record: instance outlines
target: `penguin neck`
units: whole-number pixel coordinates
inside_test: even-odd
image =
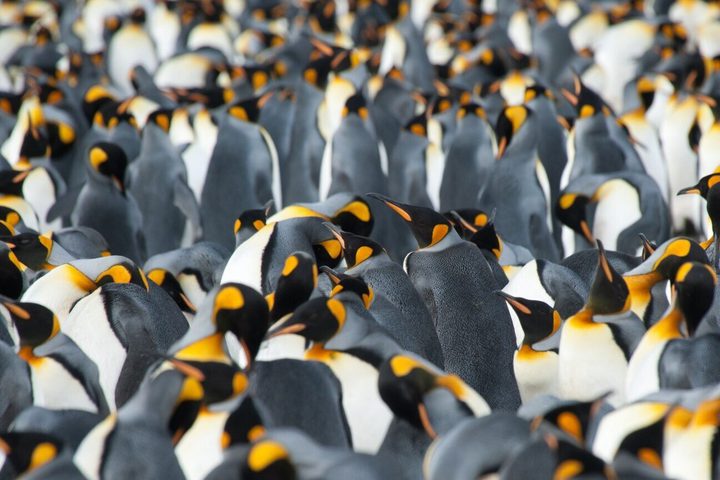
[[[224,337],[224,332],[217,332],[213,334],[195,342],[184,348],[175,355],[179,360],[201,361],[210,361],[228,364],[232,363],[225,350]]]
[[[535,359],[539,356],[545,355],[546,352],[537,350],[533,348],[531,344],[523,343],[520,347],[517,352],[516,357],[518,361],[531,361]]]
[[[648,334],[654,339],[661,341],[667,341],[672,339],[681,338],[685,336],[681,330],[681,326],[685,319],[683,314],[677,305],[673,305],[666,315],[648,330]]]
[[[330,361],[334,360],[339,353],[332,350],[325,349],[325,342],[313,342],[312,346],[305,352],[305,359],[325,363],[332,362]]]
[[[631,309],[638,317],[643,318],[647,308],[652,299],[651,289],[658,283],[664,279],[659,272],[653,271],[643,274],[623,276],[628,287],[629,293],[631,300]]]
[[[582,326],[590,326],[596,323],[593,318],[594,314],[593,310],[589,307],[585,307],[574,315],[571,319],[573,323]]]
[[[22,346],[18,352],[18,356],[24,360],[32,366],[38,363],[42,359],[36,356],[34,352],[34,347],[26,345]]]

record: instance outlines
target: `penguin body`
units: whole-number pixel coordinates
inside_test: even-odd
[[[479,208],[488,211],[497,208],[495,224],[499,233],[510,242],[525,246],[537,257],[553,261],[559,259],[559,250],[552,235],[552,226],[549,209],[550,194],[547,175],[537,155],[537,133],[533,127],[533,114],[525,107],[518,106],[505,108],[498,122],[498,135],[504,137],[505,147],[500,148],[498,155],[502,155],[496,163],[488,181],[488,187],[478,196]]]
[[[184,166],[171,143],[166,133],[158,123],[150,122],[143,128],[143,142],[140,156],[128,167],[128,191],[136,201],[142,216],[144,237],[148,256],[179,248],[188,220],[192,226],[195,236],[199,237],[202,233],[200,226],[200,213],[193,194],[188,186]],[[166,115],[160,112],[159,116]]]
[[[20,412],[33,404],[31,380],[27,370],[26,364],[17,356],[13,347],[0,341],[0,357],[3,361],[0,364],[0,370],[3,380],[2,385],[3,389],[7,389],[8,395],[4,395],[0,401],[2,408],[0,418],[0,427],[4,430],[8,429]]]
[[[136,391],[147,369],[177,339],[187,330],[187,322],[170,298],[157,286],[158,294],[152,295],[135,285],[111,284],[103,286],[78,302],[61,326],[63,333],[70,337],[98,367],[100,384],[111,411],[128,401]],[[164,299],[163,303],[159,303],[158,299]]]
[[[205,185],[212,188],[203,188],[200,205],[200,211],[204,229],[204,238],[230,248],[234,245],[232,225],[237,215],[247,209],[260,207],[273,198],[273,173],[279,176],[279,172],[273,172],[273,168],[277,165],[277,155],[269,135],[263,136],[264,129],[255,124],[228,115],[220,124],[218,132],[218,139],[208,167]],[[278,198],[277,205],[281,205]]]
[[[427,359],[439,368],[444,368],[444,361],[441,347],[439,343],[432,319],[425,305],[400,265],[390,259],[386,252],[380,246],[369,239],[345,232],[340,232],[347,267],[346,274],[361,277],[373,290],[376,299],[370,306],[369,311],[380,325],[385,328],[402,347]]]
[[[514,376],[509,368],[514,350],[514,337],[511,320],[501,300],[488,294],[498,288],[486,259],[476,246],[462,240],[442,216],[428,209],[413,207],[384,199],[387,204],[410,224],[422,248],[407,255],[404,264],[404,268],[427,307],[435,324],[445,361],[445,370],[458,375],[486,399],[491,407],[515,408],[520,401]],[[462,353],[471,349],[483,353],[469,359]],[[482,299],[479,304],[467,298]],[[483,325],[492,321],[492,329]],[[458,288],[447,288],[455,284]]]
[[[186,167],[187,175],[187,181],[194,194],[197,201],[200,201],[209,163],[217,140],[218,128],[213,119],[209,111],[203,108],[194,115],[192,123],[194,136],[193,142],[182,152],[182,157]]]
[[[595,277],[586,306],[566,321],[562,330],[559,351],[559,383],[561,397],[579,400],[586,400],[604,394],[609,390],[613,392],[609,401],[615,404],[622,404],[625,400],[625,379],[628,361],[645,330],[641,321],[629,311],[630,303],[628,288],[624,280],[611,266],[599,241],[600,249]]]
[[[484,118],[485,112],[478,106],[470,104],[460,107],[458,113],[459,119],[456,132],[447,155],[440,190],[440,210],[443,211],[474,206],[480,193],[484,188],[493,164],[493,140],[494,134]]]
[[[133,90],[128,76],[135,66],[141,65],[150,72],[154,72],[158,65],[158,61],[155,51],[155,46],[151,37],[144,29],[145,11],[137,10],[132,13],[132,19],[114,34],[108,46],[108,72],[114,84],[125,94],[130,94]]]
[[[72,226],[85,226],[95,229],[106,238],[112,252],[121,255],[125,255],[137,261],[143,260],[145,256],[145,247],[142,232],[142,216],[136,201],[124,190],[124,177],[127,158],[118,146],[108,143],[101,143],[92,148],[89,153],[88,180],[80,192],[72,214]]]

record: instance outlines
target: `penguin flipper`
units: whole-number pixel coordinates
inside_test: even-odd
[[[76,378],[82,385],[88,396],[97,407],[97,413],[101,415],[107,415],[110,411],[103,391],[99,382],[99,372],[96,365],[75,343],[71,338],[62,333],[35,349],[35,353],[40,356],[44,356],[52,358],[66,367],[70,371],[80,375]]]
[[[65,191],[64,195],[60,196],[48,211],[45,219],[47,222],[51,222],[58,218],[70,216],[76,204],[78,198],[82,189],[82,185],[80,185],[75,187],[69,188]]]
[[[202,238],[202,228],[200,218],[200,209],[194,194],[188,185],[179,177],[174,184],[174,194],[173,203],[185,216],[191,223],[194,229],[194,235],[196,239]]]

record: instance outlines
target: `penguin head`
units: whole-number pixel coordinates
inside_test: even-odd
[[[717,278],[716,274],[709,265],[698,262],[686,262],[678,268],[674,284],[676,295],[675,301],[683,314],[688,328],[688,334],[692,336],[705,315],[713,303]]]
[[[54,158],[63,155],[69,151],[75,143],[77,136],[75,128],[70,124],[57,120],[48,120],[46,124],[47,137],[49,145],[49,150],[52,154]]]
[[[242,78],[248,83],[254,92],[258,92],[262,89],[267,86],[270,81],[277,72],[277,63],[269,63],[271,64],[259,65],[247,65],[234,67],[235,76]]]
[[[651,241],[642,233],[640,233],[639,236],[641,240],[642,244],[642,248],[641,257],[643,261],[647,260],[655,251],[657,248],[657,244]]]
[[[21,477],[49,463],[55,459],[61,451],[63,447],[62,442],[57,438],[49,434],[38,432],[7,432],[0,434],[0,449],[4,454],[6,464],[10,464],[13,477]]]
[[[122,148],[115,144],[108,142],[98,142],[90,148],[88,156],[88,161],[92,171],[103,177],[108,178],[117,187],[120,192],[125,193],[125,188],[124,181],[127,164],[127,157]]]
[[[353,196],[349,201],[332,214],[331,222],[344,230],[358,235],[367,236],[371,234],[374,224],[374,219],[367,201],[358,196]]]
[[[143,287],[147,292],[149,289],[149,285],[143,270],[133,263],[128,259],[124,257],[104,257],[103,260],[107,259],[111,262],[110,266],[101,271],[94,277],[94,282],[98,288],[109,283],[131,283]]]
[[[459,121],[467,117],[472,117],[472,116],[483,119],[487,119],[487,114],[484,108],[480,105],[472,101],[467,103],[462,103],[458,109],[456,115],[457,120]]]
[[[161,268],[156,268],[147,272],[146,277],[164,290],[169,295],[182,311],[191,314],[195,314],[197,309],[185,294],[180,284],[175,276],[170,272]]]
[[[640,265],[631,271],[626,273],[626,277],[643,276],[656,275],[658,281],[665,279],[669,280],[673,282],[680,266],[685,263],[691,261],[709,264],[709,260],[705,251],[699,243],[687,237],[674,237],[655,248],[651,255]]]
[[[515,297],[502,291],[496,292],[504,299],[517,315],[524,333],[524,338],[523,343],[530,346],[552,335],[560,328],[562,321],[559,313],[550,306],[543,302],[519,297]]]
[[[150,124],[155,125],[159,127],[167,133],[170,131],[172,116],[173,118],[173,110],[171,109],[161,108],[154,111],[148,115],[147,119],[146,124]]]
[[[403,128],[407,131],[416,135],[420,137],[426,138],[428,134],[428,117],[426,113],[424,113],[414,117],[407,122]]]
[[[274,293],[268,296],[268,301],[271,305],[270,309],[272,320],[278,320],[293,311],[310,297],[318,282],[318,268],[313,256],[305,252],[298,251],[289,255],[286,259]]]
[[[637,80],[636,85],[636,91],[640,100],[640,102],[644,110],[647,111],[651,106],[654,100],[655,96],[656,89],[655,82],[648,77],[642,76]]]
[[[28,128],[23,138],[20,149],[18,163],[21,166],[26,167],[30,165],[30,160],[36,158],[46,158],[50,156],[51,152],[48,140],[44,134],[40,132],[39,125],[34,125],[30,114],[29,117]]]
[[[456,399],[458,408],[470,416],[474,413],[472,407],[465,399],[470,392],[478,395],[457,376],[453,374],[447,374],[421,359],[410,354],[397,354],[390,358],[379,367],[378,389],[381,397],[395,415],[407,421],[416,428],[424,430],[431,438],[435,438],[437,433],[431,422],[431,414],[428,409],[427,402],[431,401],[431,396],[434,391],[441,389],[450,394]]]
[[[212,299],[212,320],[216,327],[216,331],[220,333],[232,332],[238,339],[244,349],[249,362],[255,358],[269,325],[269,312],[267,302],[260,293],[250,287],[235,283],[225,283],[220,286]]]
[[[167,381],[174,380],[173,384],[176,394],[168,423],[168,427],[172,440],[173,445],[177,445],[183,436],[193,425],[201,409],[205,395],[205,391],[201,382],[203,378],[201,373],[196,369],[188,365],[175,361],[173,369],[160,372],[150,383],[160,386]]]
[[[421,249],[433,246],[437,244],[450,235],[456,235],[450,222],[441,214],[429,208],[404,204],[400,203],[378,194],[368,194],[368,195],[381,201],[395,213],[408,223]]]
[[[23,264],[33,270],[41,270],[53,267],[46,263],[52,251],[54,242],[49,236],[43,235],[36,232],[23,232],[10,237],[0,237],[0,240],[4,241]]]
[[[271,91],[261,96],[254,97],[237,102],[228,107],[227,112],[233,117],[244,122],[257,123],[259,119],[261,110],[273,94]]]
[[[524,99],[524,103],[528,103],[536,99],[541,98],[546,98],[554,101],[554,97],[553,93],[544,86],[538,83],[533,84],[525,87]]]
[[[588,223],[586,209],[591,200],[589,196],[578,193],[566,192],[560,196],[556,205],[556,214],[559,221],[584,237],[591,245],[595,243],[595,239]]]
[[[256,480],[276,479],[281,480],[294,480],[298,477],[289,452],[282,444],[276,441],[268,439],[262,439],[251,445],[241,470],[243,479]]]
[[[320,269],[330,278],[333,286],[329,295],[331,299],[342,292],[348,292],[354,294],[362,300],[364,306],[369,309],[374,299],[374,291],[363,279],[337,272],[328,267],[324,266]]]
[[[246,374],[226,356],[224,360],[214,359],[199,359],[195,360],[183,359],[179,360],[173,359],[170,363],[184,364],[187,369],[196,371],[203,390],[202,403],[206,405],[211,405],[227,401],[238,397],[246,392],[249,384]],[[200,341],[195,344],[191,344],[186,351],[193,350],[202,350],[204,341]],[[182,356],[183,352],[178,353]]]
[[[46,342],[56,336],[60,331],[59,321],[52,311],[42,305],[28,302],[17,302],[6,299],[1,302],[9,313],[16,328],[17,328],[21,347],[25,347],[34,348]]]
[[[7,244],[0,242],[0,294],[15,299],[19,298],[22,294],[27,285],[25,273],[26,267],[18,259]]]
[[[346,117],[353,114],[358,116],[360,119],[365,120],[367,119],[369,115],[367,105],[363,95],[361,91],[358,92],[350,96],[346,101],[344,107],[342,111],[342,116]]]
[[[103,105],[116,102],[116,98],[104,87],[100,85],[93,85],[87,89],[83,97],[82,110],[86,118],[89,122],[93,122],[96,114]]]
[[[480,210],[474,209],[463,209],[462,214],[457,211],[450,212],[450,216],[455,219],[455,223],[462,231],[461,235],[482,250],[486,250],[494,255],[496,259],[500,259],[503,249],[503,243],[494,226],[494,221],[495,211],[489,216]]]
[[[532,114],[531,110],[527,107],[523,105],[507,106],[503,109],[498,118],[496,128],[496,135],[498,139],[498,150],[496,158],[500,159],[504,153],[511,141],[515,137]]]
[[[368,237],[357,235],[343,230],[328,221],[323,224],[329,228],[340,244],[343,252],[344,258],[348,268],[352,268],[375,256],[385,253],[383,247]]]
[[[624,279],[612,266],[608,260],[604,249],[601,242],[597,240],[598,252],[598,264],[593,282],[590,291],[586,307],[594,313],[603,315],[620,313],[627,311],[630,307],[630,297],[628,287]]]
[[[700,179],[697,184],[690,187],[682,188],[676,195],[696,194],[700,195],[702,198],[707,199],[709,193],[712,188],[720,182],[720,173],[712,173]]]
[[[272,327],[268,334],[270,338],[285,334],[297,334],[314,343],[323,344],[327,342],[341,330],[346,320],[346,309],[342,302],[335,299],[323,297],[318,297],[309,300],[297,308],[289,318]]]
[[[271,200],[265,207],[261,208],[244,210],[235,220],[233,229],[236,239],[236,245],[238,245],[249,238],[264,227],[273,207],[273,203]]]
[[[606,464],[600,459],[584,448],[574,443],[557,437],[551,434],[546,434],[544,440],[556,456],[556,463],[553,478],[560,480],[575,478],[581,476],[586,476],[590,478],[597,476],[601,478],[613,479],[618,478],[611,466]]]
[[[224,450],[235,445],[252,443],[263,437],[266,431],[263,420],[251,395],[247,395],[235,409],[230,414],[226,420],[221,438],[221,444]]]
[[[7,195],[12,195],[22,197],[23,195],[23,188],[24,182],[33,169],[29,168],[20,171],[11,169],[0,171],[0,193]]]
[[[579,445],[585,445],[591,421],[599,412],[609,394],[602,394],[598,398],[588,401],[577,401],[565,402],[534,418],[532,424],[534,430],[544,421],[552,425],[572,439],[576,441]]]
[[[582,83],[579,76],[575,75],[573,79],[573,83],[574,91],[572,92],[564,88],[560,91],[570,104],[574,106],[577,113],[577,118],[582,119],[589,118],[599,113],[605,115],[609,114],[609,110],[600,96]]]

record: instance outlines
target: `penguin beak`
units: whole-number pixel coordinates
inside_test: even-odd
[[[295,334],[303,331],[307,328],[306,324],[298,323],[297,324],[293,324],[282,327],[282,326],[276,329],[272,329],[268,332],[267,337],[269,339],[277,337],[282,335],[289,334]]]
[[[427,410],[423,402],[418,404],[418,414],[422,425],[425,431],[430,438],[434,440],[438,436],[431,424]]]
[[[329,222],[323,222],[323,226],[325,226],[333,235],[338,241],[340,244],[342,249],[345,250],[345,242],[338,228],[333,223]]]
[[[115,185],[120,191],[124,193],[125,191],[124,185],[122,181],[117,177],[116,176],[112,176],[112,180]]]
[[[681,190],[677,192],[677,196],[689,194],[696,194],[700,195],[701,193],[700,189],[696,186],[691,186],[693,187],[688,187]]]
[[[201,370],[181,360],[171,356],[168,360],[177,370],[181,372],[187,376],[195,379],[201,382],[205,380],[205,376]]]
[[[506,136],[502,136],[499,140],[498,145],[498,150],[496,156],[496,160],[499,160],[503,155],[507,147],[508,143],[508,139]]]
[[[595,243],[595,239],[589,226],[588,222],[585,220],[581,220],[579,223],[581,231],[583,235],[583,236],[591,245]]]
[[[196,314],[195,313],[197,312],[197,308],[195,306],[183,292],[180,292],[179,295],[182,300],[190,311],[190,313]]]
[[[368,193],[367,196],[374,198],[384,203],[391,209],[407,222],[413,222],[411,215],[404,209],[394,202],[388,198],[384,196],[374,193]]]
[[[613,276],[612,271],[607,258],[606,253],[601,241],[597,240],[598,251],[599,257],[599,265],[602,269],[606,277],[609,282],[613,282]]]
[[[516,298],[512,296],[501,290],[497,290],[499,291],[495,291],[496,294],[504,299],[512,308],[521,313],[528,315],[532,313],[530,309]]]

